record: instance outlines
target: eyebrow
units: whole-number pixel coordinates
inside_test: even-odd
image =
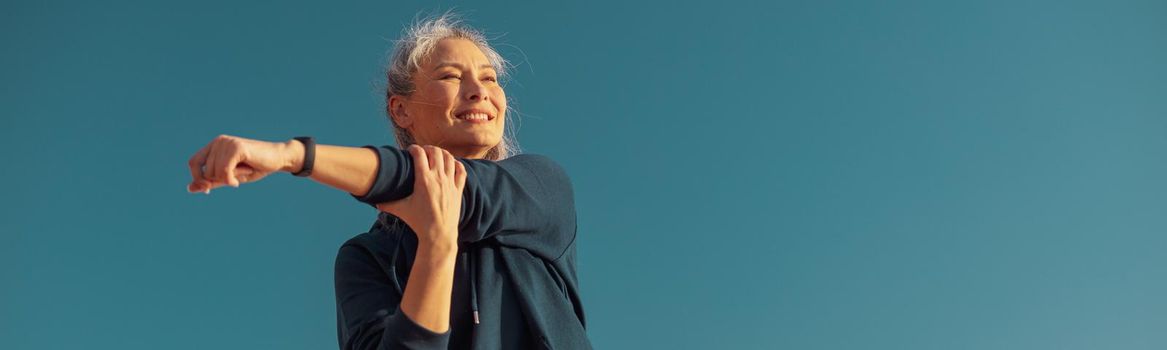
[[[443,62],[435,66],[434,70],[437,70],[441,68],[448,67],[453,67],[465,70],[465,66],[460,63],[454,62]],[[488,64],[483,64],[478,67],[481,69],[490,69],[494,70],[495,69],[492,65]]]

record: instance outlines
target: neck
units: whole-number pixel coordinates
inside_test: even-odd
[[[456,147],[457,146],[444,147],[440,145],[434,145],[444,149],[456,158],[475,159],[484,159],[492,147],[480,147],[476,146]],[[417,143],[420,145],[425,145],[428,143]]]

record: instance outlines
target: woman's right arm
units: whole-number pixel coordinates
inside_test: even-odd
[[[266,142],[221,134],[192,156],[188,163],[193,179],[187,190],[191,192],[207,192],[211,189],[223,186],[237,186],[242,183],[257,181],[271,173],[279,171],[293,173],[301,170],[305,149],[301,142],[294,140],[282,142]],[[366,194],[373,185],[378,168],[379,158],[376,152],[367,148],[316,144],[313,170],[309,178],[318,182],[358,196]]]
[[[344,191],[354,195],[366,194],[374,182],[379,160],[375,152],[366,148],[329,145],[321,145],[316,145],[313,170],[309,178],[318,182]],[[287,142],[289,150],[289,160],[285,171],[292,173],[300,171],[304,154],[304,145],[297,141],[293,140]]]
[[[458,241],[471,243],[495,237],[503,243],[528,249],[542,256],[553,258],[559,256],[574,239],[576,227],[572,183],[563,169],[549,157],[524,153],[501,161],[457,158],[465,167],[467,177],[459,221]],[[384,204],[405,198],[413,192],[415,165],[409,151],[391,146],[377,146],[350,147],[317,145],[314,169],[310,179],[350,193],[355,199],[385,211]],[[193,192],[226,185],[236,178],[242,178],[239,182],[253,182],[274,171],[294,172],[300,170],[304,154],[303,146],[296,140],[279,143],[266,142],[225,135],[221,135],[190,159],[191,174],[196,179],[187,190]],[[206,173],[199,168],[206,163]]]

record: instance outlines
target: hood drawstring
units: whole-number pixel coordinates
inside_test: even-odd
[[[470,272],[470,278],[471,306],[473,318],[475,324],[480,324],[477,295],[477,291],[476,270],[473,263],[475,259],[468,248],[462,254],[463,264],[467,267]],[[404,291],[397,278],[396,263],[398,254],[401,248],[401,241],[404,234],[398,230],[394,230],[398,236],[394,251],[390,262],[390,272],[394,286],[400,295],[404,295]],[[386,215],[383,213],[377,217],[383,227],[388,228],[391,226],[386,223]],[[394,229],[400,221],[400,219],[394,216],[393,219]]]
[[[470,272],[470,279],[471,305],[474,323],[479,324],[479,317],[477,297],[477,293],[476,274],[473,262],[475,260],[469,249],[462,254],[462,256],[465,264],[468,268]]]

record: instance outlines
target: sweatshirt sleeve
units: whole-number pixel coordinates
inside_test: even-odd
[[[370,253],[363,248],[346,244],[341,247],[338,253],[335,266],[335,294],[337,301],[338,340],[341,350],[406,349],[447,349],[451,333],[450,328],[444,333],[436,333],[425,328],[414,321],[398,309],[402,296],[385,276]]]
[[[564,169],[549,157],[536,154],[521,154],[499,161],[457,158],[467,170],[459,227],[459,241],[471,243],[493,238],[502,243],[529,249],[552,259],[559,256],[574,239],[576,220],[572,184]],[[407,151],[391,146],[367,146],[378,153],[380,162],[374,184],[364,196],[352,196],[374,207],[379,203],[401,199],[412,193],[414,181],[413,158]]]

